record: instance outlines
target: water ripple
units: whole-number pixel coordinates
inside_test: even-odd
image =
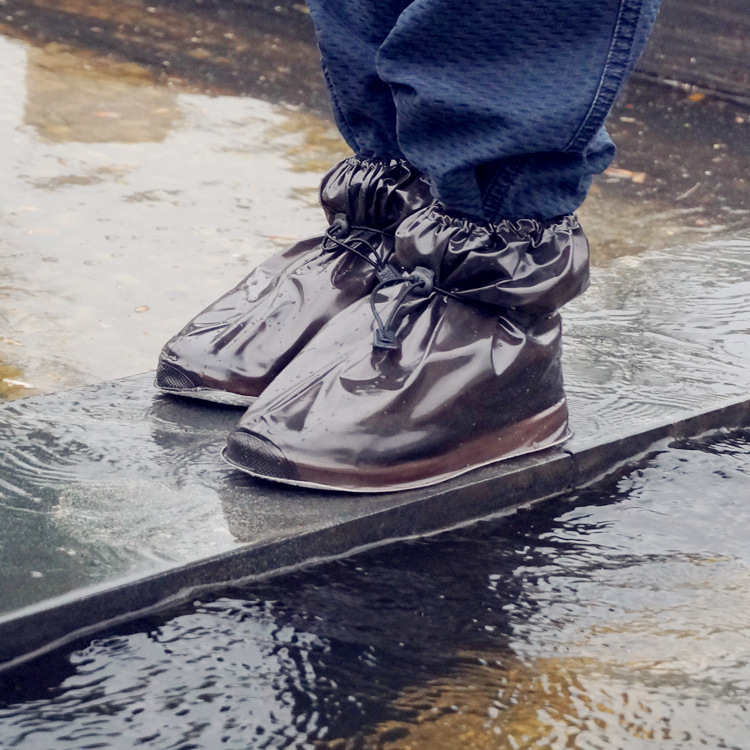
[[[651,421],[665,420],[677,410],[697,410],[750,392],[750,282],[746,279],[749,242],[741,238],[700,244],[676,251],[653,252],[642,256],[622,258],[603,269],[594,269],[592,289],[569,305],[565,317],[565,376],[576,432],[590,438]]]
[[[246,588],[229,588],[213,599],[108,632],[6,678],[0,686],[0,743],[19,748],[129,748],[140,743],[152,748],[297,748],[308,750],[434,750],[559,747],[687,750],[696,747],[746,748],[746,706],[750,696],[750,558],[746,530],[750,523],[750,436],[747,432],[712,440],[684,440],[595,486],[502,519],[427,540],[418,540]]]

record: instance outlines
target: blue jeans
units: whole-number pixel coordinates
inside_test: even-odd
[[[594,175],[604,170],[614,157],[614,146],[603,125],[620,89],[644,49],[660,0],[307,0],[315,26],[336,123],[349,145],[362,157],[403,158],[428,175],[435,197],[448,209],[472,218],[496,221],[507,218],[549,219],[573,212],[583,200]]]

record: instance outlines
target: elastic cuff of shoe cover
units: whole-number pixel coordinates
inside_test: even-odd
[[[320,200],[329,222],[333,221],[336,214],[344,213],[352,224],[388,232],[393,232],[403,220],[432,201],[429,184],[421,173],[405,161],[393,159],[367,159],[354,156],[343,160],[323,178],[320,188]]]
[[[283,480],[294,481],[296,476],[293,466],[285,457],[281,450],[269,440],[247,432],[238,431],[230,434],[223,456],[230,463],[245,471],[267,477]]]
[[[586,289],[589,277],[589,252],[587,240],[576,217],[572,214],[547,223],[534,219],[506,220],[495,223],[479,221],[450,214],[436,203],[410,216],[397,230],[393,262],[408,273],[420,266],[434,271],[437,286],[468,302],[496,308],[502,311],[515,310],[536,314],[547,313],[557,309]]]

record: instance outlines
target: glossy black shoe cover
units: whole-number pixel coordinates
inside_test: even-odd
[[[223,453],[229,463],[252,474],[297,485],[353,491],[378,492],[426,486],[501,459],[557,445],[569,436],[560,362],[562,325],[556,309],[585,289],[588,282],[588,243],[574,216],[553,222],[521,221],[481,224],[450,216],[434,205],[406,220],[397,231],[393,262],[404,274],[402,278],[381,284],[370,298],[354,304],[329,322],[244,415]]]
[[[156,386],[165,392],[232,404],[250,404],[326,322],[338,312],[370,292],[393,249],[393,232],[404,219],[431,201],[428,185],[419,174],[402,161],[362,160],[352,156],[338,165],[322,180],[320,198],[330,225],[325,235],[305,240],[266,260],[236,286],[194,318],[166,344],[161,353],[156,374]]]

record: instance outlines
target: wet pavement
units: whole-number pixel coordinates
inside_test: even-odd
[[[715,440],[686,440],[648,455],[596,486],[429,540],[413,540],[263,582],[205,592],[183,605],[104,630],[10,674],[0,672],[0,743],[21,750],[137,747],[332,750],[563,750],[648,750],[747,749],[750,684],[750,549],[747,544],[750,509],[746,493],[750,470],[750,432]]]
[[[16,401],[0,409],[0,499],[3,521],[0,539],[0,662],[106,620],[120,617],[175,597],[191,599],[197,589],[213,582],[262,575],[372,545],[444,529],[586,484],[614,466],[676,436],[689,436],[725,426],[745,426],[750,420],[750,233],[714,241],[616,258],[598,270],[593,290],[567,306],[564,366],[574,438],[559,449],[481,469],[437,487],[375,496],[306,491],[257,480],[227,468],[218,455],[241,411],[158,395],[152,387],[152,373],[53,395]],[[684,416],[727,407],[722,413],[681,424]],[[711,277],[697,277],[694,267],[711,264]]]
[[[236,96],[247,88],[243,84],[230,92],[208,81],[201,89],[189,81],[162,76],[138,62],[56,41],[39,46],[0,36],[0,59],[4,72],[0,106],[2,181],[0,185],[0,266],[4,278],[0,315],[0,362],[4,367],[0,398],[52,391],[152,369],[161,344],[201,307],[224,292],[264,256],[319,228],[316,191],[320,173],[348,152],[329,121],[315,114],[312,100],[323,94],[312,47],[306,43],[308,77],[315,73],[306,106],[252,98]],[[183,29],[189,17],[178,24],[172,16],[160,24]],[[25,4],[37,22],[41,7]],[[117,10],[128,21],[128,6]],[[225,53],[231,42],[223,37]],[[279,61],[262,58],[270,66]]]
[[[348,152],[329,121],[305,8],[292,3],[237,4],[105,2],[5,0],[1,5],[0,168],[0,401],[46,393],[152,370],[162,343],[200,308],[220,295],[268,254],[321,227],[316,188],[321,172]],[[248,575],[248,558],[236,554],[255,545],[276,544],[266,569],[352,549],[350,527],[368,516],[380,539],[419,532],[407,510],[379,521],[376,514],[409,505],[402,500],[325,497],[279,491],[228,471],[216,454],[237,413],[173,401],[152,393],[148,375],[40,399],[15,401],[0,409],[0,501],[4,529],[0,535],[0,610],[8,627],[22,609],[28,614],[93,593],[113,592],[88,623],[119,613],[151,604],[182,587]],[[609,126],[621,149],[614,167],[599,178],[580,214],[594,251],[593,287],[565,311],[565,370],[576,437],[563,460],[613,439],[684,414],[747,398],[750,388],[750,109],[702,90],[670,88],[636,76],[613,113]],[[487,486],[462,494],[475,513],[498,505]],[[449,681],[438,691],[449,701],[462,683]],[[159,576],[188,570],[161,589]],[[485,669],[470,669],[466,679],[485,680]],[[533,690],[533,676],[518,677],[522,690]],[[442,521],[458,518],[447,500]],[[744,485],[739,480],[732,491],[740,501]],[[344,533],[314,536],[344,526]]]

